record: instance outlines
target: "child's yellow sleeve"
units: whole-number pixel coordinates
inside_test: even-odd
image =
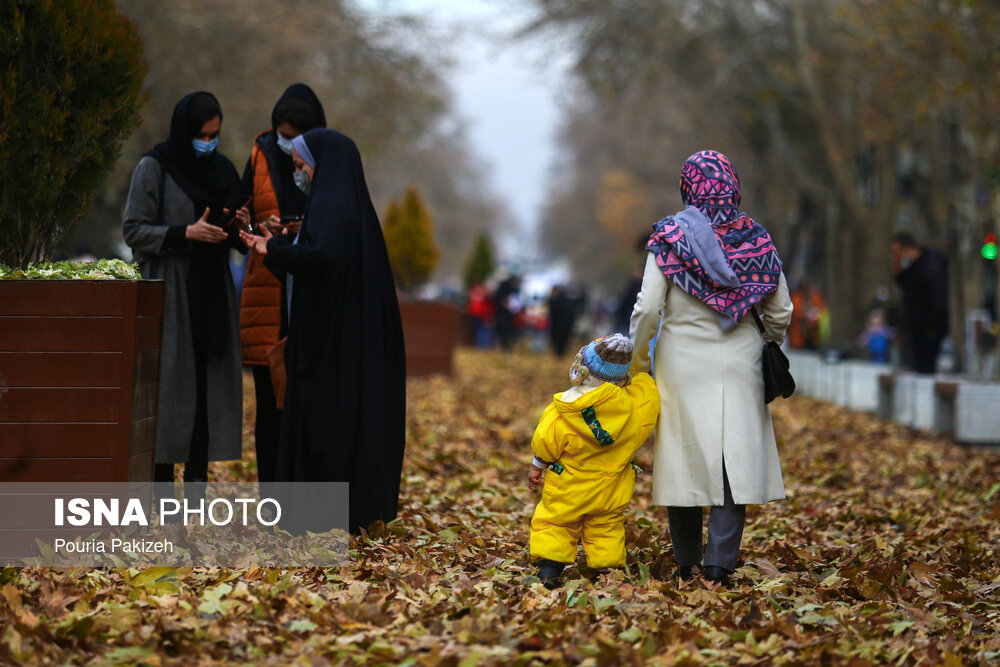
[[[659,415],[660,401],[655,381],[649,373],[642,372],[634,376],[627,390],[632,399],[635,412],[642,427],[651,429],[656,423]]]
[[[545,410],[532,438],[531,447],[534,455],[541,460],[548,463],[557,461],[562,455],[565,448],[565,438],[560,436],[557,430],[558,413],[554,404],[550,404]]]

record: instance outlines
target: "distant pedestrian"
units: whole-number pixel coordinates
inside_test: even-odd
[[[931,374],[935,372],[942,341],[949,331],[948,304],[948,272],[946,260],[936,252],[918,243],[910,233],[902,232],[894,235],[891,241],[892,271],[903,292],[903,309],[902,332],[909,355],[909,364],[920,374]]]
[[[495,307],[488,289],[481,281],[469,287],[466,304],[466,312],[470,327],[470,334],[475,347],[487,347],[491,345],[491,329],[493,325]]]
[[[637,258],[630,276],[622,290],[615,313],[614,331],[628,333],[630,326],[630,319],[637,296],[641,288],[643,275],[647,252],[645,247],[648,240],[648,235],[644,233],[637,239],[636,248]]]
[[[507,352],[513,347],[517,334],[517,317],[520,313],[522,308],[520,295],[521,281],[520,276],[514,275],[507,278],[500,283],[495,293],[494,299],[495,303],[495,329],[502,349]]]
[[[829,326],[829,309],[823,293],[807,279],[803,279],[791,292],[790,296],[794,310],[793,318],[788,330],[788,339],[790,347],[798,349],[818,350],[828,338]]]
[[[643,266],[636,266],[624,287],[615,312],[615,321],[614,328],[616,332],[628,333],[630,325],[630,319],[636,298],[641,288],[643,271]]]
[[[566,288],[561,285],[557,285],[552,288],[548,302],[550,323],[549,330],[549,335],[552,352],[555,356],[560,357],[565,356],[576,318],[576,304],[567,292]]]
[[[870,313],[864,330],[857,339],[857,346],[865,351],[869,361],[880,363],[888,363],[890,356],[893,338],[895,334],[893,329],[886,324],[885,317],[881,310],[876,309]]]

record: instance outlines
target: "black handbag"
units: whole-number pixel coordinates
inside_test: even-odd
[[[762,370],[764,383],[765,403],[769,404],[778,396],[785,398],[791,397],[795,389],[795,382],[789,370],[789,361],[777,342],[765,340],[762,352]],[[766,334],[762,321],[755,308],[750,308],[762,337]]]

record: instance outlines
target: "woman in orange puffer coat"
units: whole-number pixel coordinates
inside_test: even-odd
[[[243,175],[244,186],[253,193],[253,217],[258,225],[265,225],[276,235],[285,227],[289,232],[296,233],[305,208],[306,196],[293,182],[294,167],[291,157],[291,139],[311,129],[326,126],[323,108],[313,91],[305,84],[294,84],[285,90],[272,111],[272,129],[257,135]],[[281,411],[277,406],[266,355],[286,333],[287,325],[286,303],[284,286],[264,267],[261,256],[251,254],[243,284],[240,311],[240,326],[243,364],[253,370],[256,401],[255,444],[258,464],[258,479],[262,482],[274,482],[275,460],[280,432]]]

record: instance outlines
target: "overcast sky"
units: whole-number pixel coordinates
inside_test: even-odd
[[[489,170],[492,189],[506,202],[525,230],[534,230],[547,187],[548,171],[555,157],[554,141],[560,115],[556,97],[564,93],[565,67],[539,42],[503,38],[524,21],[525,15],[512,10],[516,3],[509,0],[354,0],[356,6],[375,14],[407,12],[428,19],[433,26],[456,37],[448,50],[456,65],[445,77],[453,92],[457,114],[467,123],[472,148]]]

